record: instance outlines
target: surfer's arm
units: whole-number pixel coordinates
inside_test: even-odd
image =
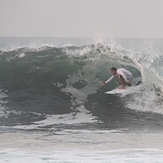
[[[109,79],[105,81],[105,84],[109,83],[115,76],[116,75],[112,75]]]

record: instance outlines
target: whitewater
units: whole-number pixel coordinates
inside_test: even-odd
[[[0,154],[0,162],[42,162],[46,163],[53,162],[154,162],[163,162],[163,133],[162,135],[163,122],[163,39],[105,39],[99,38],[95,39],[91,38],[15,38],[0,37],[0,129],[1,133]],[[133,82],[142,81],[141,85],[133,89],[133,91],[122,95],[107,95],[103,93],[117,87],[117,78],[103,88],[100,84],[111,76],[109,71],[111,67],[115,67],[119,68],[123,67],[131,71],[134,77]]]

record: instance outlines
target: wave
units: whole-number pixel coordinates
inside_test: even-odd
[[[0,108],[1,118],[0,120],[4,122],[5,118],[5,125],[22,125],[33,124],[34,127],[43,127],[45,124],[50,126],[56,124],[63,123],[67,124],[78,123],[95,123],[108,118],[107,116],[98,112],[99,108],[109,107],[114,109],[115,108],[122,107],[144,112],[151,112],[163,114],[163,92],[162,94],[163,82],[162,65],[163,57],[159,55],[149,54],[144,54],[125,50],[117,45],[107,45],[100,43],[96,44],[94,44],[79,46],[66,46],[62,47],[44,46],[37,48],[30,48],[24,47],[12,50],[4,51],[0,51],[0,66],[1,104]],[[109,69],[114,66],[115,67],[124,67],[130,70],[134,76],[134,81],[142,80],[143,82],[140,88],[135,90],[130,94],[123,96],[125,97],[113,96],[106,97],[103,92],[108,89],[112,89],[117,86],[115,80],[106,87],[101,88],[101,82],[106,80],[110,76]],[[105,102],[103,103],[103,98],[107,99],[107,107]]]

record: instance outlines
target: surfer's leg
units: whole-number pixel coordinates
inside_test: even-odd
[[[128,86],[132,86],[132,84],[130,83],[128,83]]]
[[[131,81],[128,83],[127,84],[128,86],[132,86],[131,82],[132,82],[133,76],[127,76],[127,80]]]
[[[119,89],[125,89],[125,83],[123,78],[120,74],[120,76],[118,76],[119,81],[120,85],[121,85]]]

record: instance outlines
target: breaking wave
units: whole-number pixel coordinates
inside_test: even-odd
[[[150,41],[146,45],[147,49],[146,53],[142,51],[138,52],[126,50],[113,42],[108,45],[98,42],[94,44],[79,46],[65,46],[61,47],[47,46],[43,46],[36,48],[23,47],[10,50],[0,50],[0,83],[1,87],[0,94],[0,120],[4,126],[17,126],[21,125],[25,128],[31,128],[49,126],[60,124],[97,123],[107,119],[106,110],[100,108],[108,108],[115,109],[121,107],[143,112],[151,112],[161,114],[163,114],[163,95],[162,91],[163,85],[163,56],[157,53],[153,53]],[[115,80],[105,87],[101,88],[101,82],[106,80],[110,76],[109,69],[114,66],[115,67],[124,67],[130,70],[134,76],[134,82],[142,80],[143,84],[131,93],[124,96],[115,96],[105,95],[104,92],[109,89],[110,90],[117,86]],[[121,112],[119,113],[115,112],[114,114],[121,114]]]

